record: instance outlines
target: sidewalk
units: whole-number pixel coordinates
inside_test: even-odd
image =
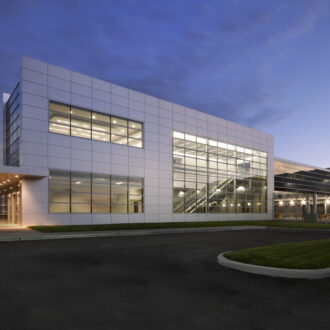
[[[179,228],[157,229],[124,230],[95,231],[81,232],[46,233],[35,231],[25,227],[18,226],[0,225],[0,242],[26,241],[37,240],[67,239],[80,238],[110,237],[127,236],[140,236],[151,235],[174,234],[186,233],[205,232],[233,231],[236,230],[263,230],[268,227],[262,226],[243,226],[221,227],[210,227],[188,228]]]

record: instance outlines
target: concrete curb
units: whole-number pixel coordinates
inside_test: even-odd
[[[309,270],[295,269],[280,268],[268,267],[243,263],[235,261],[229,259],[224,256],[227,252],[228,253],[232,251],[228,251],[222,253],[217,256],[217,260],[219,264],[225,267],[233,269],[244,272],[261,275],[285,278],[306,279],[321,279],[325,278],[330,277],[330,268],[316,269]]]
[[[151,235],[174,234],[189,233],[208,232],[231,231],[238,230],[242,231],[247,230],[264,230],[268,227],[264,226],[230,226],[226,227],[208,227],[186,228],[153,229],[141,230],[119,230],[96,232],[88,232],[84,233],[80,232],[72,233],[54,233],[54,234],[35,232],[37,233],[31,233],[19,235],[10,235],[1,237],[1,231],[0,234],[0,242],[28,241],[41,240],[69,239],[80,238],[114,237],[129,236],[142,236]]]
[[[314,228],[303,228],[285,227],[267,226],[266,225],[267,229],[273,230],[280,229],[278,230],[295,231],[313,231],[326,232],[330,232],[330,229]]]

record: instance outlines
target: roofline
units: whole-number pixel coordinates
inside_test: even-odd
[[[57,65],[57,64],[46,62],[33,57],[23,55],[21,58],[22,63],[24,59],[31,59],[48,65],[48,64],[56,66],[63,69],[83,75],[108,83],[122,87],[132,91],[135,91],[142,94],[146,95],[151,96],[159,100],[160,100],[174,104],[188,110],[190,110],[201,113],[208,116],[213,117],[220,119],[224,121],[228,124],[229,123],[247,128],[250,130],[261,133],[268,136],[270,138],[274,139],[274,135],[271,134],[264,131],[260,129],[258,129],[239,123],[232,120],[229,120],[219,116],[220,115],[211,114],[204,111],[188,107],[181,104],[176,103],[151,94],[127,87],[124,86],[126,85],[119,85],[110,81],[105,80],[88,74],[77,71],[75,71],[66,67]]]
[[[309,167],[315,169],[321,170],[323,171],[330,172],[330,170],[329,169],[320,167],[313,165],[300,162],[298,162],[282,158],[278,157],[274,157],[274,161],[280,161],[295,165],[297,165]]]

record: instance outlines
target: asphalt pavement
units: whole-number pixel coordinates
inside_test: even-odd
[[[216,257],[220,252],[248,247],[277,243],[330,237],[330,232],[276,229],[176,234],[162,235],[12,242],[0,242],[0,329],[158,329],[328,329],[330,322],[330,279],[312,281],[275,278],[244,273],[222,267],[217,262]]]

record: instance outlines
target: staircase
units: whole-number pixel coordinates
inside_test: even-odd
[[[234,179],[228,179],[223,181],[220,185],[216,182],[208,186],[206,185],[201,189],[197,191],[197,199],[196,196],[196,191],[192,190],[185,191],[183,197],[178,197],[174,200],[173,207],[174,213],[195,213],[198,208],[204,203],[205,207],[209,210],[210,206],[206,204],[207,200],[213,198],[218,193],[223,190],[228,186],[233,183]],[[220,203],[226,202],[227,198],[227,193],[221,201],[220,199]],[[184,200],[184,210],[181,210],[183,202]],[[207,191],[207,187],[209,187],[209,191]]]

